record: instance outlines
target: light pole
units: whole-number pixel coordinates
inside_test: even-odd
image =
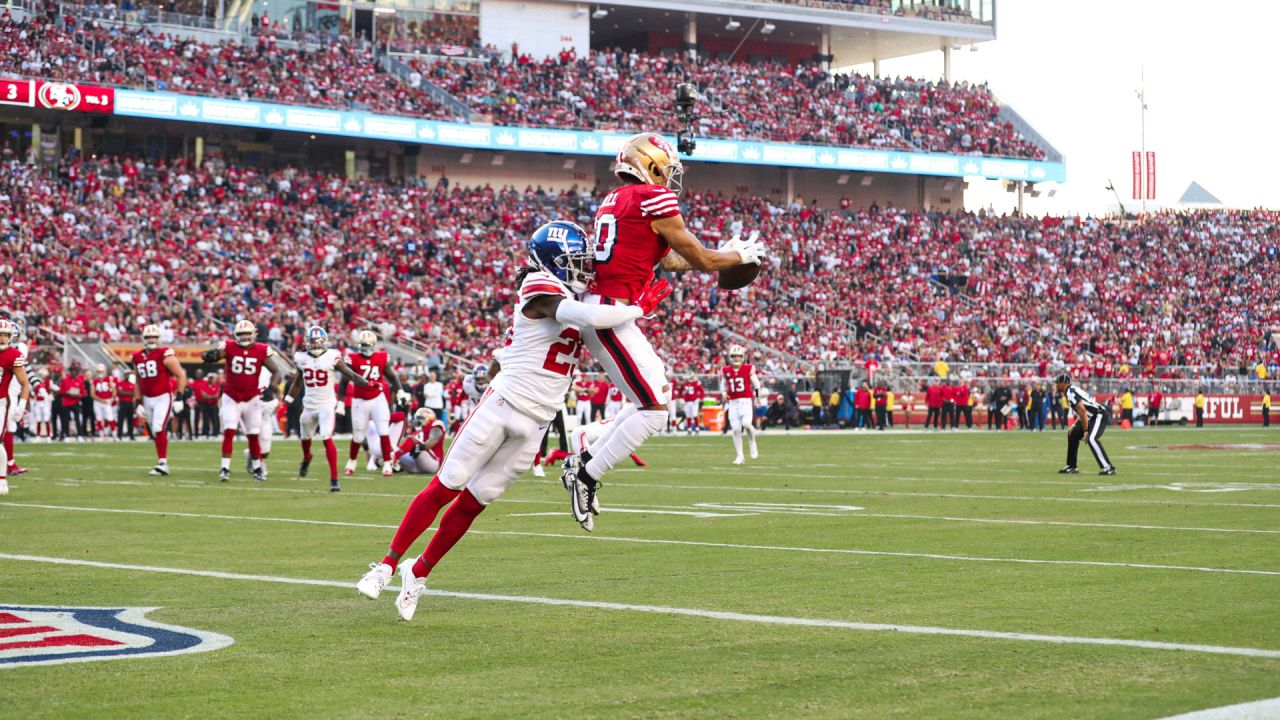
[[[1145,101],[1145,67],[1140,65],[1140,87],[1135,91],[1140,103],[1141,153],[1140,157],[1142,163],[1147,163],[1147,158],[1145,147],[1145,117],[1148,107]],[[1142,214],[1146,213],[1146,190],[1140,184],[1139,189],[1142,205]],[[1150,173],[1151,169],[1148,164],[1146,167],[1146,173]],[[1148,185],[1150,181],[1148,177]]]

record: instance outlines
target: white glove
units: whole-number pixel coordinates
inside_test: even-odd
[[[344,403],[339,403],[336,405],[335,414],[338,416],[345,416],[346,412],[346,408]]]
[[[736,236],[723,245],[721,251],[735,251],[739,253],[742,264],[760,264],[766,254],[766,250],[763,244],[759,239],[759,232],[753,231],[746,240]]]
[[[411,403],[411,394],[402,389],[396,392],[396,400],[398,404],[407,406]]]
[[[285,406],[292,405],[294,398],[290,395],[284,395],[283,399]]]
[[[23,399],[19,398],[15,404],[14,423],[21,423],[25,415],[27,408],[27,401]]]
[[[149,422],[149,414],[147,410],[145,405],[139,404],[136,410],[136,414],[139,418],[145,422]]]

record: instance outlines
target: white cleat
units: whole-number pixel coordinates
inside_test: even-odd
[[[354,475],[357,466],[355,460],[349,460],[346,465],[344,471],[344,475],[349,477]]]
[[[370,563],[370,569],[356,584],[356,588],[359,593],[371,599],[377,599],[390,581],[395,571],[392,567],[380,562]]]
[[[403,621],[411,621],[415,613],[419,598],[426,584],[426,578],[418,578],[411,573],[414,562],[408,562],[400,565],[401,588],[396,601],[398,613]]]
[[[758,451],[757,446],[754,440],[750,444],[749,453],[749,457],[754,460],[754,459],[758,459]]]
[[[393,476],[394,472],[393,464],[390,462],[384,462],[382,466],[381,474],[385,477],[389,477]]]
[[[170,475],[167,465],[162,465],[158,464],[149,471],[148,475],[153,476],[166,476]]]
[[[9,488],[7,478],[3,479],[0,479],[0,496],[7,496],[9,493]]]
[[[741,456],[737,456],[733,462],[731,463],[734,465],[740,465],[744,464],[744,458]]]
[[[371,457],[366,466],[366,471],[374,472],[378,470],[378,465]]]
[[[541,464],[535,463],[532,467],[532,473],[534,477],[542,478],[546,476],[546,474]]]

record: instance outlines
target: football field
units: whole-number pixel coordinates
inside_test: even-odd
[[[0,502],[0,605],[20,619],[35,606],[150,608],[148,620],[225,637],[202,652],[63,664],[2,664],[24,654],[19,619],[0,620],[0,718],[40,718],[1154,718],[1280,696],[1280,431],[1175,428],[1108,432],[1104,440],[1120,475],[1100,478],[1084,447],[1080,475],[1063,477],[1064,433],[765,434],[759,459],[735,468],[727,437],[655,437],[641,451],[650,468],[625,466],[606,479],[594,534],[574,524],[556,470],[546,480],[527,476],[487,511],[433,573],[413,623],[398,620],[392,588],[375,602],[356,595],[352,584],[383,554],[402,512],[425,478],[361,473],[330,495],[321,455],[308,479],[297,478],[298,443],[276,440],[268,483],[252,483],[239,460],[231,483],[217,483],[217,444],[173,442],[171,478],[147,477],[154,456],[150,444],[19,445],[19,460],[31,469]]]

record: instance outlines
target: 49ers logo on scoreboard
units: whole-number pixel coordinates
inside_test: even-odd
[[[109,88],[68,83],[33,80],[0,79],[0,105],[16,105],[57,110],[103,113],[112,113],[114,109],[114,88]]]
[[[82,99],[82,95],[78,87],[72,84],[56,83],[42,83],[38,89],[37,96],[40,105],[46,108],[62,110],[74,110],[78,108]]]

